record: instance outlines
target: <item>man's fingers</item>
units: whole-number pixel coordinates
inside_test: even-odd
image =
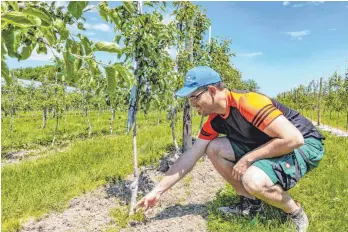
[[[143,198],[137,203],[136,208],[137,209],[139,208],[143,205],[145,198]]]
[[[146,199],[144,203],[145,209],[144,208],[145,212],[148,208],[148,200]]]

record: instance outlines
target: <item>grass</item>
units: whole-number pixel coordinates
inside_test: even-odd
[[[126,228],[129,227],[129,223],[132,221],[139,223],[140,222],[144,222],[145,220],[144,214],[142,210],[139,211],[129,217],[129,205],[121,205],[117,207],[110,210],[110,215],[113,220],[115,223],[112,227],[107,229],[106,232],[117,232],[121,230],[122,228]]]
[[[14,118],[12,134],[10,131],[10,118],[3,118],[2,125],[2,134],[1,138],[2,150],[2,155],[8,153],[6,152],[22,149],[36,149],[42,146],[50,145],[53,139],[53,135],[56,121],[50,117],[47,122],[46,128],[41,129],[42,123],[42,115],[30,113],[21,113]],[[88,125],[86,120],[80,112],[71,112],[63,116],[60,120],[57,136],[57,145],[58,145],[64,142],[70,142],[71,140],[88,138]],[[111,114],[108,110],[99,114],[98,112],[90,112],[89,115],[93,131],[91,137],[99,137],[105,135],[110,135],[110,122]],[[123,112],[119,112],[115,114],[115,119],[113,122],[113,135],[120,135],[125,134],[127,115]],[[157,125],[157,118],[160,113],[152,112],[146,116],[141,113],[137,115],[137,119],[140,125],[146,125],[142,122],[147,121],[147,125]],[[162,114],[160,119],[167,121],[164,114]]]
[[[21,228],[21,223],[25,222],[29,217],[38,217],[52,210],[59,211],[65,209],[68,205],[69,200],[88,191],[90,191],[109,181],[116,181],[123,178],[132,172],[132,135],[122,135],[101,136],[83,140],[75,139],[69,148],[65,151],[33,161],[29,161],[16,165],[7,166],[2,168],[2,231],[15,231]],[[169,122],[164,120],[160,125],[157,125],[157,118],[154,113],[152,117],[148,117],[147,121],[143,115],[138,116],[138,123],[137,144],[139,160],[139,165],[152,164],[159,160],[172,145],[172,140]],[[198,128],[200,117],[195,117],[193,121],[193,128]],[[177,125],[177,131],[178,143],[182,129],[181,125]]]
[[[310,223],[309,231],[348,231],[348,214],[347,210],[348,206],[348,154],[347,152],[348,142],[347,138],[336,137],[323,132],[326,137],[325,144],[326,151],[320,166],[309,173],[292,189],[289,192],[292,197],[300,202],[309,217]],[[281,211],[273,207],[265,205],[266,218],[261,218],[257,217],[253,218],[232,217],[228,218],[223,217],[217,210],[218,207],[230,205],[237,200],[236,192],[230,186],[226,186],[223,190],[218,193],[216,199],[208,205],[209,210],[208,229],[211,231],[253,231],[257,232],[276,231],[293,231],[292,225],[289,221],[283,222],[280,217]]]
[[[325,125],[329,125],[335,128],[338,128],[344,131],[347,131],[346,124],[347,126],[347,117],[345,112],[339,112],[341,113],[335,112],[333,111],[331,114],[331,118],[329,112],[322,112],[321,115],[321,123]],[[317,122],[317,112],[315,111],[305,110],[302,112],[304,116],[305,116],[312,119],[313,121]]]

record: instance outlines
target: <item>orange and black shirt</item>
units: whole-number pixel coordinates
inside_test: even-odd
[[[207,140],[211,140],[215,138],[220,134],[225,134],[230,141],[243,144],[251,149],[254,149],[271,140],[272,138],[262,131],[275,119],[280,115],[284,115],[294,126],[300,130],[304,138],[313,137],[320,139],[325,139],[311,122],[296,111],[287,107],[272,99],[260,93],[248,91],[226,91],[227,101],[227,111],[225,115],[216,114],[214,113],[209,115],[208,119],[203,126],[200,133],[199,138]]]

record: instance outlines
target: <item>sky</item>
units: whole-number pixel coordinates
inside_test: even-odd
[[[211,21],[212,29],[212,37],[218,36],[232,39],[231,50],[237,56],[230,58],[234,67],[241,71],[243,80],[253,79],[258,83],[261,92],[274,98],[277,94],[303,84],[307,84],[313,79],[317,80],[321,77],[327,78],[337,70],[339,74],[343,75],[348,64],[348,2],[280,2],[242,2],[194,1],[193,3],[203,7]],[[115,35],[112,24],[105,23],[100,17],[96,9],[84,14],[86,21],[85,26],[87,30],[83,33],[90,39],[112,42]],[[12,58],[7,61],[10,68],[34,66],[49,64],[48,56],[33,54],[30,60],[18,62]],[[96,58],[105,63],[114,60],[114,55],[102,52],[96,52]],[[172,9],[168,8],[168,14],[163,18],[167,23],[171,18],[170,13]],[[117,6],[120,2],[108,2],[111,7]],[[91,8],[100,2],[88,2]],[[175,49],[170,49],[171,55],[175,56]],[[67,2],[59,2],[60,5],[67,5]],[[78,30],[71,26],[71,31]]]

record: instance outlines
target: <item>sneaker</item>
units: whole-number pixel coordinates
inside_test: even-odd
[[[304,211],[302,207],[300,205],[300,208],[293,213],[289,215],[291,220],[293,221],[296,226],[296,232],[306,232],[308,228],[309,225],[309,221],[307,216]]]
[[[257,214],[261,215],[259,216],[265,216],[262,202],[258,199],[254,200],[249,199],[243,196],[240,196],[240,202],[234,204],[228,207],[219,207],[218,210],[223,213],[227,215],[235,215],[250,216],[254,216]]]

